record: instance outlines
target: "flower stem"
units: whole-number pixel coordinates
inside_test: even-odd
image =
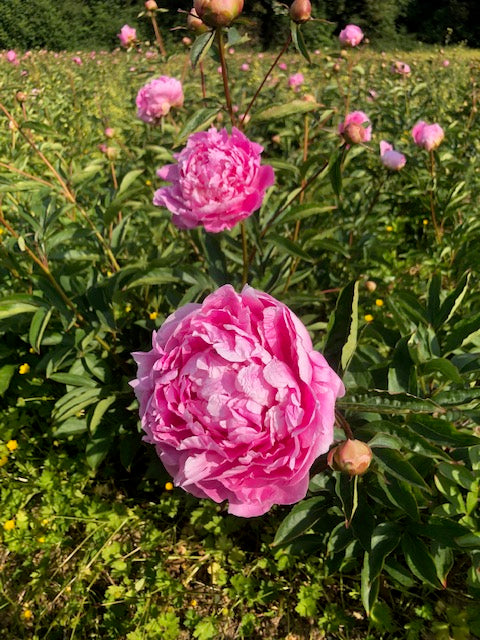
[[[348,422],[341,412],[337,409],[335,409],[335,417],[337,425],[343,430],[347,439],[353,440],[354,436],[352,431]]]
[[[166,57],[167,55],[164,45],[162,37],[159,30],[156,18],[156,17],[152,12],[151,17],[151,19],[155,35],[156,41],[162,55],[162,56]]]
[[[282,55],[286,52],[289,46],[292,41],[291,31],[284,46],[272,64],[255,93],[250,102],[239,124],[239,128],[242,129],[245,123],[245,120],[262,89],[271,73],[277,64]]]
[[[438,224],[436,216],[435,207],[434,197],[435,179],[435,159],[433,149],[428,153],[430,153],[430,165],[431,187],[429,191],[430,207],[432,222],[434,227],[437,244],[441,242],[443,230]]]
[[[227,65],[226,66],[225,51],[223,37],[223,33],[222,28],[218,28],[216,32],[217,41],[221,65],[223,83],[226,102],[227,110],[229,114],[232,126],[235,126],[235,119],[234,115],[229,87]]]
[[[242,279],[242,287],[246,285],[248,280],[248,274],[249,264],[247,242],[247,237],[245,223],[243,220],[240,224],[241,229],[242,245],[243,266]]]

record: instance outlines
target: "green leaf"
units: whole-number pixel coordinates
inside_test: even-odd
[[[439,473],[453,482],[470,491],[475,486],[476,480],[476,476],[468,469],[460,464],[442,462],[438,464],[438,473]]]
[[[91,404],[94,404],[103,390],[100,388],[87,388],[77,387],[68,392],[56,402],[52,414],[54,423],[59,423],[64,421],[68,418],[74,416]]]
[[[480,439],[473,435],[459,432],[452,423],[446,420],[425,415],[407,416],[407,424],[409,429],[439,445],[450,447],[460,447],[479,444]]]
[[[429,282],[428,288],[427,301],[427,315],[429,322],[433,325],[438,314],[440,306],[441,275],[437,273],[433,275]]]
[[[386,471],[384,477],[378,475],[378,481],[381,487],[392,504],[403,510],[412,520],[417,521],[419,520],[419,514],[417,502],[409,484],[398,479]]]
[[[345,527],[348,528],[355,514],[358,504],[358,476],[351,477],[339,472],[337,476],[335,489],[336,493],[340,499],[342,504],[342,508],[345,518]]]
[[[441,583],[444,589],[447,587],[447,576],[454,563],[454,555],[452,549],[448,547],[436,544],[432,548],[432,556],[437,573],[437,576]]]
[[[409,535],[405,535],[402,539],[402,549],[408,566],[413,575],[423,582],[425,582],[434,588],[438,588],[442,586],[438,578],[435,564],[431,555],[425,544],[417,537],[414,538]]]
[[[334,313],[330,318],[327,330],[327,335],[323,353],[329,364],[335,371],[340,372],[346,369],[354,353],[356,347],[358,324],[358,281],[352,281],[340,292]]]
[[[314,102],[309,102],[302,100],[296,99],[289,102],[271,106],[257,112],[252,117],[252,121],[259,122],[265,122],[287,117],[306,113],[318,109],[319,105]]]
[[[36,298],[33,296],[22,294],[17,294],[0,299],[0,320],[1,320],[25,313],[33,313],[37,311],[39,307],[44,305],[44,301],[40,298]]]
[[[336,150],[331,156],[329,160],[329,174],[330,180],[334,194],[338,197],[340,196],[342,189],[342,165],[345,157],[346,151],[346,147],[344,146],[341,148]]]
[[[372,449],[375,458],[381,467],[386,471],[399,479],[411,484],[425,491],[429,491],[429,487],[425,482],[422,477],[416,470],[404,457],[400,452],[389,448],[379,447],[374,446]]]
[[[73,417],[64,421],[60,426],[53,430],[53,437],[65,437],[79,435],[86,432],[88,429],[85,419],[81,419]]]
[[[97,387],[97,383],[92,379],[87,376],[80,375],[67,373],[54,373],[47,377],[57,382],[64,384],[68,386],[81,387]]]
[[[272,546],[284,545],[303,534],[313,526],[325,514],[326,508],[326,496],[317,496],[300,502],[294,506],[290,512],[280,525],[276,533]]]
[[[111,405],[116,401],[116,395],[112,395],[107,397],[100,400],[96,405],[91,415],[87,421],[90,433],[94,436],[101,421],[104,415]]]
[[[371,610],[375,603],[378,597],[380,583],[379,578],[371,579],[370,574],[370,554],[365,551],[363,565],[361,573],[361,599],[367,615],[370,615]]]
[[[220,110],[220,108],[209,108],[206,107],[196,110],[193,116],[189,118],[178,135],[175,140],[175,146],[177,146],[193,133],[204,130],[210,126],[214,121]]]
[[[198,36],[195,40],[191,48],[190,53],[190,60],[193,68],[195,69],[198,63],[201,62],[208,52],[214,40],[215,36],[215,31],[208,31]]]
[[[309,262],[313,262],[314,258],[308,253],[298,244],[291,240],[290,238],[274,234],[275,235],[269,235],[268,238],[269,243],[276,247],[280,247],[285,250],[288,254]]]
[[[221,234],[205,233],[201,236],[207,262],[209,274],[218,286],[228,283],[231,281],[227,268],[227,261],[224,253],[222,249]]]
[[[0,396],[3,396],[8,389],[12,378],[17,368],[17,366],[13,364],[7,364],[0,367]]]
[[[471,274],[466,272],[461,279],[455,290],[450,294],[447,297],[440,307],[437,317],[435,318],[434,325],[435,328],[440,327],[445,323],[449,321],[456,311],[462,302],[467,292]]]
[[[306,60],[311,65],[311,60],[310,55],[306,47],[305,41],[303,35],[301,31],[301,25],[292,21],[290,22],[292,39],[294,45],[297,50]]]
[[[336,206],[324,206],[314,203],[306,203],[289,208],[277,217],[275,221],[275,225],[288,222],[295,222],[312,216],[326,213],[336,209]]]
[[[410,355],[408,344],[409,336],[403,336],[398,342],[395,347],[388,373],[388,389],[389,393],[394,394],[403,392],[408,393],[410,389],[411,378],[414,371],[414,363]]]
[[[477,314],[471,318],[464,319],[455,324],[454,328],[447,335],[444,342],[444,349],[446,353],[448,353],[463,346],[468,340],[473,340],[480,332],[480,314]]]
[[[386,557],[396,548],[400,541],[401,535],[401,530],[397,524],[384,522],[377,525],[373,531],[371,539],[371,548],[369,554],[369,577],[370,581],[375,580],[382,572]]]
[[[152,269],[143,271],[138,275],[130,280],[124,288],[128,290],[136,287],[148,285],[159,285],[173,283],[178,281],[177,277],[173,275],[170,269],[162,267],[157,267]]]
[[[426,362],[422,363],[418,366],[418,371],[419,375],[428,375],[434,373],[439,373],[446,379],[459,384],[463,384],[463,380],[458,370],[452,362],[445,358],[435,358]]]
[[[124,194],[128,189],[144,171],[144,169],[136,169],[128,172],[123,178],[120,184],[118,189],[117,196]]]
[[[352,530],[346,527],[344,522],[342,521],[334,528],[329,537],[327,547],[327,554],[334,554],[344,550],[353,539]]]
[[[441,411],[441,407],[431,400],[420,398],[407,393],[391,394],[382,390],[374,389],[366,393],[356,394],[350,397],[340,398],[337,402],[338,406],[347,409],[370,412],[393,414],[407,414],[411,413],[415,414],[424,413],[430,414],[436,411]]]
[[[29,334],[29,341],[33,349],[38,353],[40,352],[40,347],[43,336],[53,311],[53,308],[40,307],[34,314],[30,325]]]
[[[88,441],[86,448],[86,457],[88,465],[94,470],[96,470],[107,455],[112,445],[112,434],[110,428],[104,425],[97,430],[95,437]]]

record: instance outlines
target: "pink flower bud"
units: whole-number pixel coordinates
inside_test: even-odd
[[[437,123],[429,124],[423,121],[419,121],[412,129],[412,136],[416,145],[428,151],[435,150],[440,145],[444,138],[444,132],[441,126]]]
[[[394,171],[398,171],[404,167],[406,163],[406,159],[404,155],[398,151],[394,150],[392,145],[383,140],[380,143],[380,155],[382,164],[389,169]]]
[[[371,134],[372,130],[368,116],[363,111],[355,111],[348,114],[343,122],[339,124],[338,130],[348,144],[357,144],[367,142],[371,140]]]
[[[328,452],[327,460],[328,464],[332,469],[346,473],[351,476],[361,475],[365,473],[369,467],[372,459],[372,452],[369,446],[365,443],[359,440],[354,439],[350,439],[343,442],[339,445],[335,447]]]
[[[194,33],[198,35],[205,32],[209,30],[207,25],[201,20],[195,8],[192,8],[189,13],[187,17],[187,28]]]
[[[119,35],[118,33],[117,36],[119,39],[122,47],[127,48],[133,45],[136,41],[137,37],[135,29],[126,24],[121,28]]]
[[[158,6],[155,0],[146,0],[145,5],[146,10],[149,11],[154,11],[158,9]]]
[[[213,28],[229,26],[240,14],[243,10],[244,0],[194,0],[194,6],[197,13],[204,23]]]
[[[113,128],[109,127],[106,127],[108,128],[105,128],[104,133],[105,137],[110,139],[114,137],[115,133]]]
[[[187,36],[186,36],[182,38],[182,43],[186,46],[188,47],[189,46],[192,44],[192,39]]]
[[[289,11],[291,20],[296,23],[303,23],[311,19],[311,4],[310,0],[294,0],[291,6]]]
[[[345,46],[355,47],[364,39],[364,35],[360,27],[352,24],[349,24],[340,32],[339,37],[340,43]]]
[[[17,91],[15,96],[17,101],[20,103],[22,103],[26,101],[27,99],[27,94],[22,91]]]

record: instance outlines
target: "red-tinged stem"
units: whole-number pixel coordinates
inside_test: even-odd
[[[235,119],[234,115],[229,87],[227,66],[226,63],[222,29],[218,28],[216,32],[217,42],[218,46],[221,65],[224,90],[225,97],[226,101],[227,110],[229,114],[232,126],[235,126]]]
[[[167,55],[164,45],[162,37],[159,30],[156,18],[156,17],[152,12],[151,17],[151,19],[154,31],[157,44],[161,52],[162,56],[166,57]]]

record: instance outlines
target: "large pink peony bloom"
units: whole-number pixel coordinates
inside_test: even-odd
[[[363,40],[364,36],[363,32],[359,26],[353,24],[349,24],[340,32],[339,37],[340,43],[344,46],[356,47]]]
[[[338,129],[339,134],[343,136],[346,141],[351,144],[357,144],[371,141],[372,129],[369,118],[363,111],[354,111],[349,113],[348,113],[343,122],[339,124]]]
[[[159,122],[161,118],[168,114],[171,107],[183,107],[184,97],[181,81],[168,76],[161,76],[158,78],[154,79],[141,88],[138,93],[136,98],[137,116],[146,123],[155,124]]]
[[[137,38],[136,29],[129,26],[129,25],[125,24],[121,29],[119,34],[116,35],[119,38],[121,46],[127,48],[135,43]]]
[[[178,486],[200,498],[209,498],[217,502],[229,500],[229,513],[250,518],[264,514],[275,504],[291,504],[304,498],[308,489],[310,467],[317,457],[327,451],[333,439],[335,398],[344,394],[344,385],[321,354],[313,349],[311,339],[303,324],[286,306],[270,296],[247,285],[239,295],[228,284],[206,297],[203,304],[187,304],[170,316],[159,330],[153,333],[152,351],[133,354],[138,366],[137,378],[132,383],[140,405],[140,413],[146,441],[155,445],[158,455]]]
[[[162,187],[155,192],[153,203],[157,206],[164,206],[172,212],[174,224],[180,228],[192,228],[202,224],[207,232],[217,232],[232,228],[240,221],[246,218],[261,206],[266,189],[274,183],[274,172],[271,166],[260,164],[260,155],[263,149],[260,145],[251,141],[237,129],[233,127],[231,135],[224,129],[218,131],[212,127],[209,131],[192,134],[189,138],[186,146],[180,153],[175,155],[177,163],[165,166],[157,171],[157,175],[164,180],[172,182],[171,186]]]
[[[393,149],[393,146],[387,142],[383,140],[380,143],[380,151],[381,161],[385,167],[389,169],[394,171],[398,171],[404,167],[406,163],[406,159],[405,155]]]
[[[434,150],[440,145],[444,138],[444,132],[441,126],[437,123],[429,124],[423,121],[419,121],[412,129],[412,136],[416,145],[430,151]]]

